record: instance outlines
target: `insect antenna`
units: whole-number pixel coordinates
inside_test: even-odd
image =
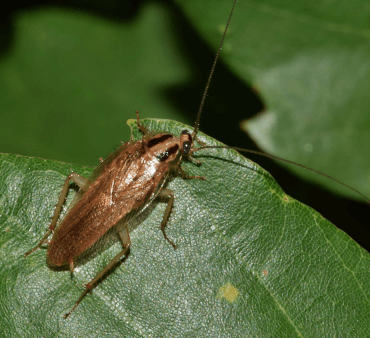
[[[314,169],[298,163],[273,155],[258,151],[243,148],[227,146],[204,146],[190,150],[192,153],[204,149],[213,149],[217,148],[222,149],[231,149],[242,152],[245,152],[284,162],[301,167],[307,170],[311,171],[328,178],[355,192],[364,199],[370,204],[370,199],[356,189],[326,174]],[[224,41],[231,19],[237,0],[234,0],[232,8],[224,31],[222,37],[221,41],[216,54],[205,88],[198,111],[192,136],[193,141],[196,137],[197,133],[199,129],[200,119],[204,105],[213,75]]]
[[[330,179],[353,191],[359,195],[364,199],[370,204],[370,199],[366,197],[366,196],[356,189],[336,179],[331,176],[321,172],[317,170],[306,166],[286,159],[273,155],[258,151],[254,150],[236,147],[228,146],[201,146],[203,147],[196,148],[191,151],[194,152],[204,149],[216,149],[214,148],[223,149],[229,149],[236,150],[236,151],[249,153],[257,155],[284,162],[301,167],[307,170],[314,172]]]
[[[205,88],[201,101],[198,111],[194,129],[192,135],[192,139],[194,140],[198,131],[200,122],[200,119],[204,105],[207,94],[213,75],[223,44],[226,35],[231,19],[237,0],[234,0],[233,4],[227,23],[219,46],[209,75]]]

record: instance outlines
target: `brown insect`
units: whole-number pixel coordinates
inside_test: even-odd
[[[90,281],[72,309],[64,316],[67,317],[73,312],[84,297],[93,287],[125,254],[127,258],[131,244],[128,226],[128,221],[139,214],[157,197],[163,197],[168,199],[166,208],[161,225],[161,229],[166,240],[176,249],[176,245],[166,236],[165,229],[174,201],[174,194],[171,190],[164,187],[168,178],[172,173],[186,179],[206,179],[200,176],[188,176],[181,167],[181,163],[184,157],[199,164],[192,156],[197,150],[209,148],[228,148],[257,154],[295,164],[310,170],[316,171],[296,163],[267,154],[247,149],[223,146],[206,146],[198,140],[201,145],[198,149],[194,147],[201,114],[207,92],[230,21],[237,0],[235,0],[217,53],[206,86],[200,106],[194,130],[191,134],[186,130],[182,131],[179,138],[169,133],[152,134],[140,122],[137,111],[137,125],[143,135],[142,140],[126,142],[96,168],[89,179],[72,172],[66,179],[49,228],[38,244],[24,256],[29,255],[41,246],[53,232],[53,236],[47,250],[47,264],[51,267],[56,268],[66,266],[73,272],[76,260],[88,250],[112,228],[115,227],[122,241],[123,250],[116,255],[107,266]],[[80,188],[67,214],[59,223],[57,228],[58,219],[72,179]],[[328,175],[317,172],[332,179]],[[334,179],[343,185],[348,186]]]
[[[166,240],[176,249],[176,245],[168,238],[165,232],[165,227],[173,205],[174,195],[172,191],[163,187],[170,173],[173,172],[187,179],[205,179],[199,176],[189,176],[182,170],[180,165],[183,155],[191,159],[192,136],[184,129],[179,139],[170,133],[151,134],[140,122],[137,110],[137,124],[143,135],[142,140],[126,142],[96,168],[89,179],[75,173],[70,174],[66,179],[51,223],[48,230],[36,247],[24,255],[29,255],[42,245],[54,230],[53,238],[49,243],[47,251],[47,264],[53,268],[69,265],[69,270],[73,273],[75,260],[94,244],[111,228],[116,226],[123,245],[123,250],[115,256],[111,262],[91,281],[87,284],[85,290],[73,308],[66,317],[74,310],[86,294],[101,277],[113,267],[122,256],[127,254],[131,244],[127,222],[150,204],[156,197],[169,198],[161,225],[161,229]],[[57,221],[66,197],[71,179],[77,184],[80,189],[74,200],[70,210],[56,229]]]
[[[40,247],[53,232],[53,236],[47,250],[47,264],[53,268],[69,266],[69,271],[73,272],[76,260],[89,249],[112,228],[115,227],[122,241],[123,250],[116,255],[107,266],[90,281],[72,309],[66,314],[65,319],[72,313],[84,297],[93,287],[123,256],[128,254],[131,243],[127,222],[142,211],[157,197],[163,197],[168,199],[167,205],[161,225],[161,229],[166,240],[176,249],[176,245],[168,238],[165,232],[165,228],[173,205],[174,193],[169,189],[163,187],[171,173],[187,179],[206,179],[199,176],[188,176],[181,167],[183,157],[198,163],[192,156],[196,149],[193,142],[196,138],[201,112],[211,79],[236,1],[235,0],[217,53],[212,68],[200,106],[193,134],[184,129],[179,138],[169,133],[152,134],[140,122],[137,110],[137,126],[144,136],[138,141],[125,143],[99,165],[88,179],[76,173],[71,173],[66,179],[49,228],[38,244],[31,250],[24,255],[27,256]],[[75,182],[80,188],[73,201],[68,213],[57,225],[59,216],[66,198],[71,180]]]

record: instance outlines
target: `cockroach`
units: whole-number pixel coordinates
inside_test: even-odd
[[[176,245],[166,235],[165,228],[172,209],[174,198],[174,192],[164,186],[172,173],[185,179],[196,179],[205,180],[200,176],[189,176],[181,167],[181,162],[185,158],[196,163],[201,164],[192,155],[199,150],[213,148],[223,148],[232,149],[243,152],[248,152],[297,165],[325,176],[343,185],[359,194],[370,202],[365,196],[355,189],[325,174],[294,162],[261,152],[236,147],[222,146],[207,146],[197,139],[197,134],[201,115],[207,93],[237,0],[234,0],[232,8],[217,52],[208,79],[199,108],[193,132],[183,130],[179,138],[169,133],[152,133],[140,123],[139,112],[137,111],[137,126],[143,135],[141,140],[126,142],[104,160],[100,159],[101,163],[93,172],[91,176],[87,179],[76,173],[72,173],[66,178],[51,222],[48,229],[40,241],[35,247],[25,254],[25,257],[32,253],[47,241],[48,237],[53,233],[53,237],[49,243],[47,251],[47,264],[53,268],[68,267],[72,274],[76,260],[88,250],[112,228],[115,227],[122,242],[123,249],[86,285],[84,290],[72,309],[65,315],[66,319],[76,308],[85,296],[104,275],[113,268],[123,256],[128,257],[131,243],[128,225],[128,221],[147,208],[156,197],[168,198],[167,204],[161,224],[161,229],[164,237],[176,250]],[[58,224],[59,216],[66,198],[71,180],[80,188],[73,201],[69,211]],[[202,146],[197,148],[193,145],[195,140]]]

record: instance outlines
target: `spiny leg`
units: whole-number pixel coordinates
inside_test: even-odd
[[[188,154],[188,159],[189,159],[194,162],[199,166],[202,165],[202,162],[189,155]]]
[[[135,111],[135,112],[137,116],[137,125],[139,129],[143,134],[145,137],[148,133],[149,135],[149,130],[140,123],[139,112],[140,111]]]
[[[206,180],[206,178],[205,177],[196,175],[197,176],[190,176],[180,167],[179,166],[178,171],[179,173],[183,179],[197,179]]]
[[[167,236],[165,232],[165,228],[172,209],[174,198],[174,194],[172,190],[165,188],[164,188],[159,192],[158,197],[168,198],[167,206],[160,227],[164,236],[164,237],[172,246],[176,251],[177,247]]]
[[[49,226],[49,228],[40,241],[35,247],[26,253],[25,252],[25,257],[29,255],[39,248],[46,240],[54,230],[56,225],[63,205],[65,201],[66,196],[68,192],[70,179],[71,180],[73,180],[82,190],[88,181],[87,179],[80,175],[76,173],[71,173],[66,179],[63,186],[62,190],[60,194],[59,200],[56,206],[52,220]]]
[[[86,295],[87,293],[91,291],[94,285],[109,271],[114,267],[116,263],[120,260],[123,255],[127,256],[130,248],[131,242],[127,226],[118,229],[118,233],[122,241],[123,250],[118,253],[103,270],[100,271],[89,283],[85,284],[85,289],[77,301],[74,306],[69,312],[64,315],[64,318],[68,318],[70,314],[74,311],[82,300]]]
[[[173,205],[174,198],[174,194],[172,190],[165,188],[164,188],[159,192],[158,197],[161,197],[168,198],[167,206],[160,227],[165,238],[173,247],[176,251],[177,247],[170,239],[169,239],[165,232],[166,225],[172,209]],[[181,176],[186,179],[200,179],[205,180],[205,177],[199,176],[190,176],[179,166],[177,169]]]
[[[203,165],[202,164],[202,162],[193,157],[193,154],[200,148],[192,148],[190,152],[186,157],[189,161],[194,162],[199,166]]]
[[[165,212],[161,224],[161,229],[164,236],[167,241],[172,245],[176,251],[177,247],[167,236],[165,232],[166,225],[172,209],[173,205],[174,198],[174,194],[172,190],[164,188],[159,192],[158,196],[161,197],[165,197],[169,198]],[[177,168],[177,169],[181,176],[185,179],[200,179],[204,180],[207,178],[200,176],[190,176],[180,167]]]

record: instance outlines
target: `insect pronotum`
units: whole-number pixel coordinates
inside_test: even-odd
[[[171,173],[183,178],[205,180],[200,176],[188,176],[181,166],[181,162],[184,157],[199,164],[192,156],[198,150],[210,148],[228,148],[244,152],[248,152],[291,163],[316,172],[329,178],[353,190],[369,201],[366,197],[356,190],[336,180],[329,176],[299,164],[271,155],[247,149],[224,146],[207,146],[198,140],[201,147],[195,148],[194,143],[196,139],[202,110],[211,80],[230,21],[237,0],[234,1],[221,42],[212,66],[199,108],[193,133],[183,130],[179,138],[169,133],[161,133],[153,134],[140,123],[139,112],[137,111],[137,126],[143,135],[141,140],[126,142],[113,153],[100,163],[88,179],[72,172],[66,179],[63,187],[51,222],[48,229],[38,244],[24,255],[29,255],[37,249],[54,233],[47,250],[47,261],[48,265],[55,268],[68,266],[72,274],[76,260],[97,242],[110,229],[115,227],[121,239],[123,249],[111,261],[106,267],[102,270],[86,285],[84,290],[72,309],[64,316],[67,317],[73,312],[84,297],[94,286],[123,256],[127,257],[131,243],[127,222],[142,211],[157,197],[167,198],[167,204],[161,224],[161,229],[166,240],[176,249],[176,245],[167,237],[165,229],[174,201],[174,192],[164,186]],[[67,214],[58,222],[59,217],[72,179],[80,188]]]

